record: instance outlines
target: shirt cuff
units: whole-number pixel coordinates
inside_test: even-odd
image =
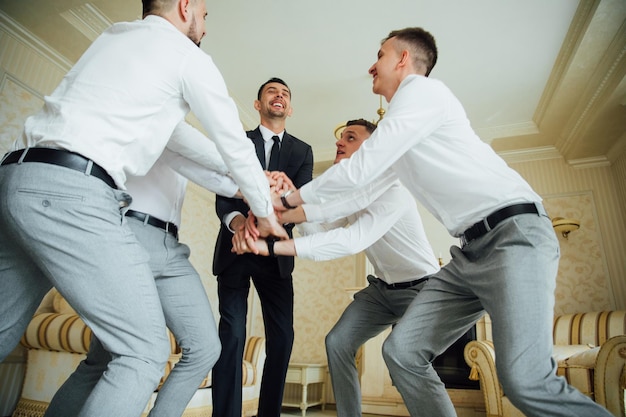
[[[238,211],[234,211],[224,216],[223,221],[224,225],[227,227],[230,232],[234,234],[236,232],[235,231],[231,229],[230,224],[234,218],[238,215],[244,215]]]
[[[322,202],[315,195],[315,191],[313,185],[315,181],[311,181],[304,185],[300,189],[300,197],[303,201],[305,203],[318,204]]]
[[[305,214],[307,222],[320,222],[324,221],[324,214],[322,209],[322,205],[316,204],[302,204],[302,208]]]

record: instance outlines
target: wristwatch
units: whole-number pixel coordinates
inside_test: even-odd
[[[270,237],[271,238],[266,239],[267,246],[268,248],[268,252],[270,257],[276,257],[276,255],[274,251],[274,245],[276,240],[275,239]]]
[[[281,201],[283,205],[286,209],[294,209],[297,207],[289,205],[286,198],[295,191],[293,190],[289,190],[285,192],[280,196]]]

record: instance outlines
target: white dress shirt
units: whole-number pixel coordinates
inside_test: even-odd
[[[357,253],[363,250],[374,268],[375,275],[389,284],[416,280],[432,274],[439,270],[439,266],[425,233],[415,201],[407,189],[397,180],[382,186],[382,192],[376,197],[372,197],[366,208],[345,218],[322,226],[327,232],[310,234],[293,239],[298,257],[312,259],[317,261],[333,259]],[[323,211],[328,212],[327,217],[332,218],[336,212],[343,209],[338,203],[331,207],[324,205]],[[303,222],[301,230],[306,233],[320,231]],[[346,203],[352,200],[353,196],[340,199]]]
[[[265,158],[266,164],[266,168],[269,164],[270,156],[272,147],[274,143],[272,136],[278,136],[282,147],[282,140],[285,130],[277,134],[262,125],[259,125],[259,129],[262,135],[264,143]],[[233,233],[235,233],[235,231],[231,229],[230,225],[233,219],[238,215],[242,215],[247,218],[247,213],[241,213],[237,211],[233,211],[224,215],[222,221],[225,226]],[[253,149],[252,141],[250,141]]]
[[[540,202],[541,198],[518,173],[506,165],[490,146],[480,140],[474,132],[459,101],[441,81],[417,75],[409,75],[402,82],[390,102],[386,114],[368,140],[348,159],[343,160],[328,169],[325,173],[300,188],[301,196],[306,203],[318,203],[330,200],[339,194],[368,183],[391,167],[409,190],[429,211],[443,223],[452,236],[459,236],[469,227],[501,207],[522,202]]]
[[[214,142],[206,137],[203,133],[198,130],[185,121],[181,121],[175,128],[167,144],[167,148],[183,157],[196,163],[196,164],[221,174],[228,174],[228,169]]]
[[[306,216],[307,222],[295,226],[300,229],[309,223],[318,223],[331,222],[347,216],[365,208],[369,205],[387,190],[398,178],[393,170],[389,169],[384,173],[368,184],[338,198],[326,201],[324,204],[303,204],[302,207]]]
[[[227,197],[233,197],[239,188],[230,177],[208,169],[166,148],[161,156],[155,163],[145,176],[128,177],[126,185],[129,193],[133,198],[130,209],[148,214],[161,220],[173,223],[180,228],[181,222],[181,212],[188,179],[208,190]]]
[[[27,119],[22,137],[13,145],[13,149],[36,146],[56,147],[79,153],[100,165],[110,174],[120,188],[124,189],[127,176],[144,175],[159,157],[175,128],[190,110],[196,115],[219,150],[227,167],[256,215],[265,217],[273,212],[267,179],[262,171],[254,150],[242,127],[234,101],[230,98],[222,76],[210,57],[168,21],[158,16],[151,15],[142,20],[114,24],[95,40],[50,96],[45,97],[43,109]]]

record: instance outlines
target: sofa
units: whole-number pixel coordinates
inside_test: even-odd
[[[566,378],[569,384],[609,410],[613,415],[622,417],[626,416],[624,407],[626,380],[626,311],[604,311],[561,315],[554,318],[553,333],[554,346],[553,357],[558,366],[557,374]],[[478,379],[484,396],[487,417],[501,416],[506,417],[524,417],[523,413],[513,406],[504,393],[497,377],[495,365],[495,352],[490,336],[484,340],[471,341],[465,347],[464,352],[465,360],[471,368],[470,379]],[[490,320],[486,315],[485,320],[489,327]]]
[[[84,358],[89,346],[91,331],[58,292],[54,290],[43,300],[42,305],[29,324],[20,344],[27,348],[26,371],[21,396],[12,417],[42,417],[56,391]],[[253,416],[257,414],[261,376],[265,360],[265,341],[263,337],[252,336],[247,339],[244,355],[243,365],[243,416]],[[209,373],[190,401],[183,415],[185,417],[210,417],[212,412],[211,373]],[[170,332],[171,353],[159,386],[160,387],[169,373],[181,356],[181,352]],[[153,405],[158,393],[158,387],[145,408],[144,417]]]

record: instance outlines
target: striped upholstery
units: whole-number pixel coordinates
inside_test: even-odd
[[[77,315],[69,314],[49,313],[39,314],[34,316],[21,340],[22,345],[30,349],[42,349],[58,351],[64,351],[72,353],[86,353],[89,347],[91,336],[91,331]]]
[[[610,337],[626,334],[626,311],[603,311],[601,312],[592,312],[562,315],[555,318],[553,331],[554,345],[584,345],[599,346],[607,341]]]

